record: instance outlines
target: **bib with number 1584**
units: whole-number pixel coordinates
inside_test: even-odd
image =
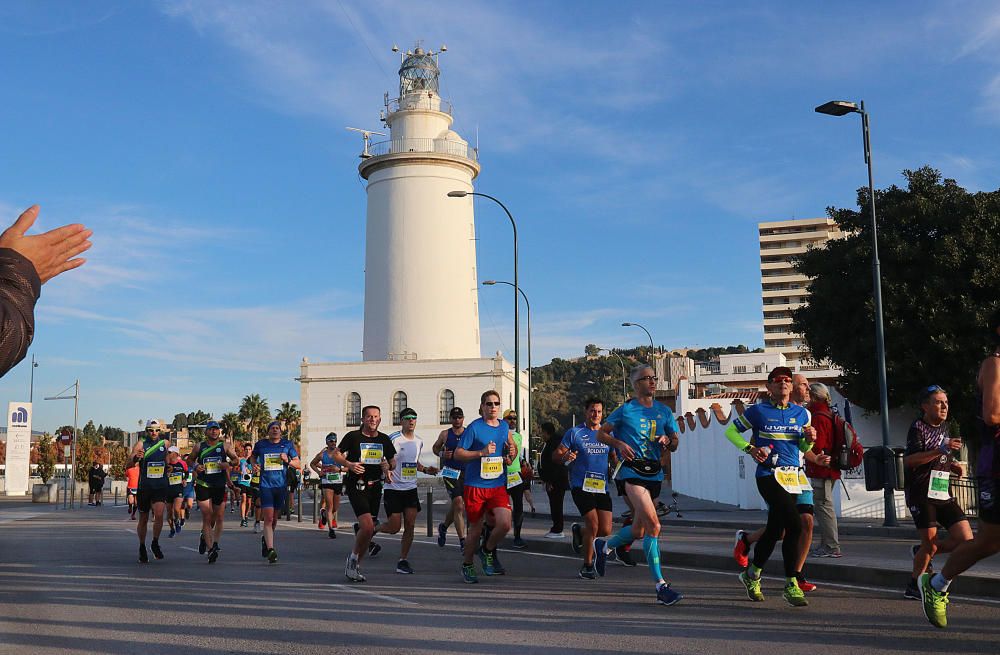
[[[383,446],[379,443],[361,443],[361,463],[367,465],[376,465],[381,464],[383,457]]]

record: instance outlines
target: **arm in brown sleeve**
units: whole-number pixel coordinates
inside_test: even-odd
[[[40,295],[41,282],[33,266],[29,260],[10,248],[0,248],[0,377],[24,358],[33,338],[34,330],[34,307]]]

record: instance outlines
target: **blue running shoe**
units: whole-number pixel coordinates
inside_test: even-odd
[[[483,571],[486,576],[492,576],[496,574],[494,567],[494,558],[493,554],[480,548],[478,552],[482,565]]]
[[[176,532],[174,527],[172,526],[171,525],[170,530],[168,536],[169,538],[173,538],[174,537]]]
[[[657,586],[656,598],[658,603],[668,606],[674,605],[683,599],[683,595],[672,589],[668,582]]]
[[[599,576],[604,577],[606,568],[607,554],[606,550],[607,546],[607,541],[602,538],[597,538],[593,541],[595,554],[594,559],[594,566]]]
[[[474,564],[463,564],[462,569],[463,581],[468,584],[478,583],[478,579],[475,568]]]
[[[438,528],[438,537],[437,542],[439,547],[443,547],[446,545],[447,529],[444,523],[439,523]]]

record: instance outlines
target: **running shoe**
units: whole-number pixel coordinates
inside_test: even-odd
[[[268,547],[266,546],[266,542],[264,537],[262,535],[261,540],[261,555],[262,557],[266,557],[268,553]]]
[[[589,566],[585,565],[579,569],[578,575],[580,578],[592,580],[597,579],[598,575],[593,565]]]
[[[322,509],[320,513],[320,518],[318,526],[318,529],[322,530],[326,527],[327,517],[327,513],[326,509]]]
[[[838,548],[827,548],[817,556],[823,558],[841,558],[842,556],[841,550]]]
[[[516,537],[512,543],[512,548],[520,550],[523,550],[527,548],[527,543],[520,537]]]
[[[399,560],[396,566],[396,574],[413,574],[414,571],[410,565],[407,560],[403,559],[404,560]]]
[[[931,574],[925,573],[918,578],[918,584],[921,595],[923,611],[925,616],[932,625],[938,628],[945,628],[947,625],[947,605],[949,601],[949,596],[948,592],[939,592],[932,587],[931,582]]]
[[[208,561],[211,565],[216,562],[219,556],[220,549],[214,546],[208,553]]]
[[[186,519],[185,518],[181,518],[179,522],[179,527],[183,527],[185,523]]]
[[[498,575],[501,576],[506,575],[506,570],[501,563],[498,552],[495,548],[492,552],[493,562],[494,575]]]
[[[803,578],[798,578],[797,580],[799,588],[804,592],[813,592],[818,588],[816,584],[810,582]]]
[[[746,533],[742,530],[737,530],[734,545],[733,556],[736,562],[741,569],[746,569],[749,563],[749,545],[746,539]]]
[[[175,528],[171,526],[169,531],[168,538],[172,538],[174,537],[176,533]]]
[[[329,522],[331,528],[336,529],[338,528],[338,523],[336,519],[334,519]]]
[[[804,593],[795,580],[786,583],[782,596],[785,601],[790,605],[794,607],[804,607],[808,605],[808,602],[805,597]]]
[[[918,551],[919,551],[921,547],[920,543],[911,547],[911,553],[913,558],[915,558]],[[933,561],[929,561],[925,572],[929,574],[933,574],[934,572],[932,562]]]
[[[494,567],[494,555],[488,551],[481,548],[478,553],[481,561],[484,574],[488,576],[492,576],[496,574]]]
[[[139,550],[138,561],[141,563],[148,563],[149,559],[148,558],[147,550],[144,544],[139,544]]]
[[[437,543],[439,547],[443,547],[446,545],[447,537],[447,528],[444,523],[439,523],[437,527],[438,533]]]
[[[760,578],[751,578],[745,569],[738,575],[739,579],[743,584],[746,590],[747,596],[751,601],[758,602],[763,602],[765,598],[761,590],[761,582]]]
[[[582,526],[578,523],[574,523],[571,525],[572,549],[575,554],[581,554],[583,537],[582,530]]]
[[[368,556],[371,558],[375,558],[380,552],[383,548],[377,543],[373,541],[369,543],[368,550]]]
[[[348,555],[345,571],[345,577],[354,582],[366,582],[366,577],[362,574],[358,565],[357,561],[352,559],[350,555]]]
[[[478,578],[474,564],[462,564],[462,571],[463,581],[468,584],[478,583]]]
[[[205,540],[203,534],[199,536],[199,541],[198,554],[204,555],[207,549],[207,545]]]
[[[328,529],[328,537],[331,539],[336,539],[336,530],[332,527]]]
[[[922,600],[919,587],[916,579],[911,578],[903,594],[904,598],[916,600]]]
[[[259,521],[255,521],[254,524],[253,529],[253,533],[256,534],[259,532],[261,525]]]
[[[607,541],[602,538],[596,538],[593,543],[595,553],[593,565],[599,576],[604,577],[606,566],[607,552],[606,554]]]
[[[668,606],[675,605],[683,599],[683,595],[672,589],[669,583],[664,583],[657,586],[656,597],[658,603]]]
[[[164,559],[163,553],[159,546],[158,541],[154,539],[151,543],[150,549],[155,559],[160,560]]]
[[[629,548],[625,546],[619,546],[614,549],[615,554],[619,562],[626,567],[634,567],[638,564],[632,559]]]
[[[558,540],[566,538],[563,532],[558,532],[550,531],[543,536],[547,539]]]
[[[175,525],[176,530],[176,534],[180,534],[184,522],[182,519],[180,522]]]
[[[275,549],[271,548],[268,552],[267,556],[268,562],[272,564],[278,562],[278,555]]]

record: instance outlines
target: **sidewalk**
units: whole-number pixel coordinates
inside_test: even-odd
[[[909,579],[912,563],[911,546],[919,542],[915,528],[907,521],[896,528],[886,528],[877,523],[859,519],[846,519],[839,524],[843,558],[808,558],[804,572],[809,580],[858,584],[899,590],[901,595]],[[752,531],[766,523],[766,512],[744,510],[678,495],[677,501],[681,516],[676,518],[673,513],[661,520],[661,556],[666,572],[671,565],[699,567],[738,572],[732,553],[735,531],[741,529]],[[570,524],[580,518],[568,492],[564,504],[565,519],[564,540],[545,539],[551,524],[548,500],[543,488],[536,484],[531,491],[537,512],[533,519],[526,502],[522,537],[529,543],[528,550],[553,554],[572,555]],[[960,595],[1000,598],[1000,555],[982,561],[956,581],[954,589]],[[781,554],[779,546],[772,556],[767,573],[780,576]],[[435,489],[434,522],[443,519],[445,504]],[[616,496],[614,500],[616,527],[621,524],[617,517],[627,508]],[[947,555],[935,557],[934,564],[938,569],[944,564]],[[671,499],[669,487],[660,497],[668,504]],[[422,529],[425,517],[421,516],[418,532]],[[818,544],[818,532],[813,538]]]

